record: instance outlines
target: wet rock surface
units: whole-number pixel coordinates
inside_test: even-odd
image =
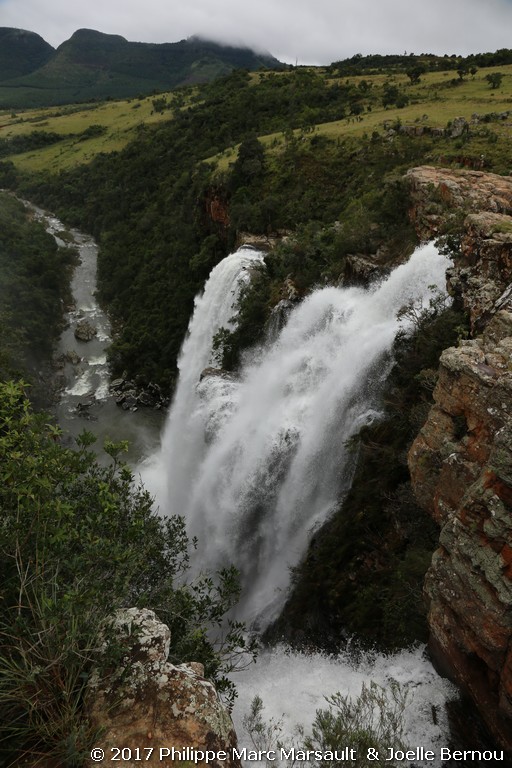
[[[96,336],[97,332],[96,327],[91,324],[87,319],[82,319],[78,321],[74,331],[75,338],[80,341],[87,342],[92,340]]]
[[[151,408],[157,410],[165,409],[169,406],[170,400],[162,391],[160,387],[156,384],[151,383],[143,388],[138,387],[135,382],[124,378],[121,378],[111,381],[109,388],[115,399],[116,404],[126,411],[136,411],[140,407]]]

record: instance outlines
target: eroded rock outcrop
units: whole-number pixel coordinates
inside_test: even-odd
[[[437,234],[450,215],[458,215],[488,211],[512,216],[512,178],[479,171],[461,170],[421,166],[409,170],[406,177],[410,187],[412,204],[410,214],[418,232],[423,239],[428,239]]]
[[[88,693],[88,713],[92,727],[101,729],[97,747],[103,750],[105,756],[103,760],[91,762],[90,766],[111,765],[113,748],[123,746],[126,751],[122,763],[127,768],[136,768],[143,761],[145,765],[165,768],[186,764],[191,761],[186,752],[187,748],[197,750],[225,751],[229,758],[220,762],[211,758],[207,765],[219,768],[238,768],[240,762],[233,758],[232,748],[237,746],[236,737],[230,717],[220,701],[213,685],[203,677],[204,671],[201,664],[193,663],[176,666],[167,661],[170,643],[170,630],[150,610],[134,608],[120,611],[115,615],[113,626],[116,638],[126,650],[122,662],[106,681],[93,674]],[[182,752],[182,759],[164,751],[173,748]],[[197,766],[206,766],[206,761],[198,759]]]
[[[469,314],[474,333],[481,331],[497,309],[512,308],[510,285],[512,277],[512,178],[478,171],[450,170],[424,166],[410,170],[407,176],[411,191],[412,206],[409,212],[421,239],[430,239],[449,229],[456,229],[461,236],[459,252],[455,255],[455,263],[448,276],[448,287],[452,295],[459,297]]]
[[[432,651],[440,666],[468,692],[493,734],[507,750],[512,750],[512,288],[512,179],[476,172],[421,168],[409,172],[414,201],[413,216],[421,235],[431,237],[443,228],[446,218],[463,212],[461,247],[448,278],[452,293],[460,297],[470,314],[474,338],[442,353],[433,406],[427,421],[411,448],[409,458],[412,483],[418,501],[441,526],[439,546],[426,577],[425,592],[428,601]]]
[[[208,218],[213,222],[220,225],[224,230],[228,229],[230,222],[228,204],[224,194],[218,189],[210,188],[207,193],[205,203],[205,208]]]
[[[501,310],[491,321],[482,337],[445,351],[441,357],[438,383],[434,392],[435,405],[409,453],[409,463],[413,485],[419,501],[441,525],[440,546],[435,554],[425,582],[433,650],[439,661],[473,698],[492,731],[508,749],[512,749],[512,408],[512,313]]]

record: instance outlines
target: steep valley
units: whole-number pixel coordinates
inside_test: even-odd
[[[109,594],[100,585],[113,581],[116,607],[127,607],[122,574],[143,611],[161,603],[172,634],[172,663],[205,662],[207,677],[225,686],[224,668],[208,647],[207,621],[222,627],[226,609],[263,635],[262,670],[273,718],[280,716],[274,678],[304,673],[304,687],[289,698],[305,697],[310,711],[321,706],[317,668],[330,679],[325,693],[332,696],[347,678],[351,694],[370,677],[389,687],[393,678],[417,688],[417,708],[407,714],[407,737],[439,745],[449,738],[446,708],[454,689],[436,677],[420,647],[425,643],[436,666],[464,692],[488,729],[483,741],[512,753],[512,192],[509,110],[421,121],[420,95],[407,114],[391,104],[389,125],[378,112],[389,78],[414,102],[416,86],[403,71],[346,73],[340,63],[328,71],[300,68],[251,76],[239,71],[187,95],[170,119],[134,128],[134,139],[119,152],[101,153],[76,167],[35,172],[12,156],[0,164],[2,184],[53,210],[65,222],[98,238],[98,297],[112,320],[113,342],[108,352],[109,376],[133,383],[133,402],[149,387],[173,399],[161,445],[138,469],[160,508],[148,522],[150,501],[143,497],[119,507],[129,524],[116,517],[117,481],[125,494],[130,484],[111,444],[112,470],[90,470],[98,488],[57,482],[46,502],[61,526],[49,536],[49,550],[87,568],[97,556],[101,577],[97,599],[102,610]],[[185,542],[174,515],[184,515],[198,548],[177,565],[173,552]],[[42,465],[54,472],[57,440],[51,437],[41,446]],[[135,556],[138,527],[148,533],[147,563]],[[444,90],[489,88],[483,74]],[[106,554],[115,543],[106,523],[115,529],[124,550],[113,549],[120,581]],[[15,424],[20,415],[21,394],[6,389]],[[257,693],[257,671],[239,686],[246,698]],[[69,522],[75,515],[87,534],[80,544]],[[174,589],[186,571],[195,596]],[[206,570],[222,569],[219,585],[201,580]],[[158,579],[167,568],[177,580],[165,590]],[[29,486],[22,506],[31,521],[33,495]],[[12,440],[32,440],[22,420]],[[440,72],[425,72],[423,96]],[[229,568],[234,563],[242,576],[241,595]],[[39,482],[26,450],[29,481]],[[14,488],[8,476],[2,492],[9,500]],[[87,464],[82,444],[73,465]],[[92,517],[79,505],[90,498]],[[0,432],[2,450],[14,450]],[[319,652],[340,654],[337,664]],[[279,643],[295,646],[291,658]],[[54,478],[39,487],[46,495]],[[462,747],[470,728],[455,741]],[[3,564],[13,584],[17,575]],[[186,682],[193,672],[180,669]]]

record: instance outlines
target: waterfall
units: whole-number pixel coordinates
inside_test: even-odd
[[[220,327],[229,325],[234,303],[250,267],[262,263],[262,255],[245,249],[229,256],[213,270],[202,296],[198,299],[179,361],[180,379],[160,451],[145,474],[146,484],[155,491],[163,513],[185,515],[190,534],[198,537],[201,568],[212,568],[234,563],[239,569],[242,581],[241,618],[265,624],[273,619],[283,603],[291,569],[302,558],[313,531],[333,512],[341,494],[349,488],[355,456],[350,441],[364,425],[379,416],[379,394],[390,365],[390,353],[396,333],[408,321],[396,319],[401,306],[413,300],[428,304],[432,285],[444,288],[448,260],[430,244],[418,248],[407,263],[396,268],[389,277],[368,288],[324,288],[315,291],[291,311],[284,329],[246,357],[238,378],[208,375],[199,383],[199,374],[211,361],[213,335]],[[156,487],[165,474],[167,487]]]
[[[179,379],[169,416],[163,435],[160,453],[150,458],[142,469],[145,483],[156,494],[163,512],[170,514],[185,515],[191,490],[194,483],[200,459],[204,453],[205,441],[204,415],[196,389],[202,370],[215,363],[212,348],[215,335],[221,328],[232,329],[238,301],[242,289],[251,280],[251,270],[263,266],[263,254],[250,247],[243,247],[236,252],[226,257],[211,272],[203,294],[196,297],[194,310],[178,361]]]

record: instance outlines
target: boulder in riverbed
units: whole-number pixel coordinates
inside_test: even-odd
[[[97,333],[97,329],[86,319],[82,319],[78,321],[78,322],[74,331],[74,334],[77,339],[81,341],[87,342],[91,340],[95,337]]]

